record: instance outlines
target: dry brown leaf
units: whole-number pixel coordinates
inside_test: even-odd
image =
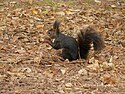
[[[103,66],[102,67],[107,70],[111,70],[115,68],[113,67],[115,67],[113,63],[103,62]]]
[[[125,47],[125,42],[121,42],[122,46]]]
[[[97,3],[101,3],[101,0],[93,0]]]
[[[14,58],[7,58],[7,62],[15,62],[17,60]]]
[[[49,70],[50,73],[57,74],[58,70],[57,68],[51,67]]]
[[[25,53],[27,51],[25,49],[21,47],[20,49],[16,50],[16,52],[21,53]]]
[[[35,57],[34,60],[34,62],[40,62],[41,58],[39,57]]]
[[[112,8],[116,8],[116,5],[111,5]]]
[[[87,67],[92,70],[94,71],[98,71],[100,68],[98,61],[99,60],[94,60],[93,64],[88,65]]]
[[[29,4],[33,4],[33,0],[27,0]]]
[[[0,69],[4,68],[7,64],[5,64],[0,62]]]
[[[87,73],[88,73],[86,69],[80,69],[78,72],[78,74],[83,75],[87,75]]]
[[[67,16],[68,15],[70,15],[74,14],[74,12],[68,11],[66,11]]]
[[[32,10],[32,14],[33,14],[37,15],[38,13],[38,11],[34,9]]]
[[[61,68],[60,70],[62,74],[65,74],[66,73],[66,69],[65,68]]]
[[[12,42],[16,42],[18,40],[19,36],[14,36],[12,40]]]
[[[19,69],[17,68],[10,68],[9,71],[13,73],[15,73],[19,72]]]
[[[41,25],[36,25],[36,28],[39,29],[43,29],[44,25],[43,24]]]
[[[0,50],[4,49],[4,45],[2,44],[0,44]]]
[[[31,73],[32,72],[31,68],[27,67],[26,68],[22,68],[21,67],[20,72],[25,72],[23,73],[27,72],[25,73]]]
[[[108,74],[105,74],[102,78],[103,83],[106,84],[116,84],[117,83],[117,79],[112,76]]]
[[[68,87],[72,87],[73,86],[72,83],[66,83],[65,86]]]
[[[43,72],[43,74],[50,78],[52,78],[54,74],[52,73],[48,70],[47,70]]]
[[[61,11],[60,12],[56,12],[57,15],[64,16],[65,14],[65,12]]]

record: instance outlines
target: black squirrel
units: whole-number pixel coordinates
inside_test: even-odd
[[[62,55],[63,59],[68,59],[69,61],[74,60],[81,58],[83,59],[87,59],[88,54],[91,47],[92,42],[93,43],[94,49],[95,51],[100,50],[104,48],[104,42],[100,35],[92,28],[90,26],[84,29],[83,31],[81,30],[79,34],[78,32],[78,41],[74,38],[66,35],[62,33],[61,32],[59,28],[60,24],[60,22],[56,20],[53,25],[53,28],[47,31],[48,36],[52,39],[54,39],[54,41],[49,44],[55,49],[63,49],[62,51]],[[80,57],[79,55],[80,53]]]

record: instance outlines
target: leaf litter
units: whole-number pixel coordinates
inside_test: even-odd
[[[113,0],[100,1],[100,0],[91,1],[89,2],[85,0],[84,2],[78,0],[74,1],[66,0],[62,2],[56,1],[51,2],[48,0],[49,3],[43,1],[27,0],[16,1],[12,0],[7,0],[3,1],[0,1],[0,55],[0,93],[3,94],[15,93],[26,94],[34,93],[47,94],[73,94],[92,93],[96,94],[98,93],[109,94],[113,94],[117,93],[122,94],[125,92],[125,67],[124,69],[125,63],[125,48],[124,44],[125,40],[125,33],[124,35],[125,27],[125,16],[124,1],[122,0],[117,1]],[[47,37],[46,32],[52,25],[55,19],[59,19],[62,23],[61,28],[64,33],[71,36],[76,37],[78,32],[82,28],[86,25],[92,25],[96,30],[100,32],[104,38],[106,47],[98,54],[95,57],[91,56],[88,64],[85,60],[78,60],[70,62],[68,60],[62,61],[62,58],[60,56],[61,51],[57,51],[51,48],[48,44],[44,42],[45,38]]]

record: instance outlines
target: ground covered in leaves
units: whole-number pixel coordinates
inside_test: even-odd
[[[34,0],[32,3],[32,0],[2,0],[0,3],[0,94],[124,94],[125,90],[125,28],[125,0],[105,0],[99,1],[95,0],[72,0],[74,1],[66,0],[63,1],[59,0],[55,1],[47,0]],[[52,24],[56,18],[61,21],[61,28],[64,33],[71,36],[76,37],[80,29],[84,28],[85,25],[90,25],[94,26],[97,31],[101,33],[104,38],[106,47],[95,57],[90,57],[89,63],[85,62],[85,60],[78,60],[70,62],[66,60],[65,62],[61,61],[61,57],[59,55],[60,51],[53,50],[47,43],[43,42],[46,37],[46,31],[51,28]]]

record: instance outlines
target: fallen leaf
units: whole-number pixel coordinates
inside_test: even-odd
[[[116,8],[116,5],[111,5],[112,8]]]
[[[0,50],[4,49],[4,45],[0,44]]]
[[[16,42],[18,40],[19,36],[14,36],[12,40],[12,42]]]
[[[27,51],[25,49],[21,47],[20,49],[16,50],[16,52],[21,53],[25,53]]]
[[[33,4],[33,0],[27,0],[28,3],[32,5]]]
[[[87,75],[87,70],[83,69],[80,69],[78,72],[78,74],[83,75]]]
[[[13,73],[15,73],[19,72],[19,69],[17,68],[13,68],[15,67],[9,69],[9,71]]]
[[[62,72],[60,73],[65,74],[66,70],[66,69],[63,68],[59,70]]]
[[[23,68],[19,71],[28,73],[32,72],[31,68],[27,67],[25,68]]]
[[[0,62],[0,69],[4,68],[6,65],[6,64]]]
[[[70,15],[74,14],[74,12],[68,11],[66,11],[67,16],[68,15]]]
[[[93,0],[97,3],[101,3],[101,0]]]
[[[40,62],[41,58],[39,57],[35,57],[34,60],[34,62]]]
[[[36,15],[37,13],[38,15],[38,10],[37,12],[34,8],[34,10],[32,10],[32,13]]]
[[[95,60],[91,62],[93,62],[94,63],[87,66],[87,67],[92,70],[94,71],[98,71],[100,67],[98,61],[99,60]]]
[[[56,12],[57,15],[64,16],[65,14],[65,12],[61,11],[60,12]]]
[[[103,74],[102,80],[104,84],[115,84],[117,81],[118,80],[109,74],[105,74],[104,76]]]
[[[125,46],[125,42],[121,42],[121,44],[124,48]]]
[[[48,14],[49,12],[50,11],[46,10],[42,12],[44,14]]]
[[[102,65],[103,69],[109,70],[112,70],[114,68],[114,64],[113,63],[103,62],[103,67]]]
[[[41,25],[36,25],[36,28],[39,29],[43,29],[44,25],[43,24]]]
[[[66,83],[65,86],[68,87],[72,87],[73,86],[72,83]]]

